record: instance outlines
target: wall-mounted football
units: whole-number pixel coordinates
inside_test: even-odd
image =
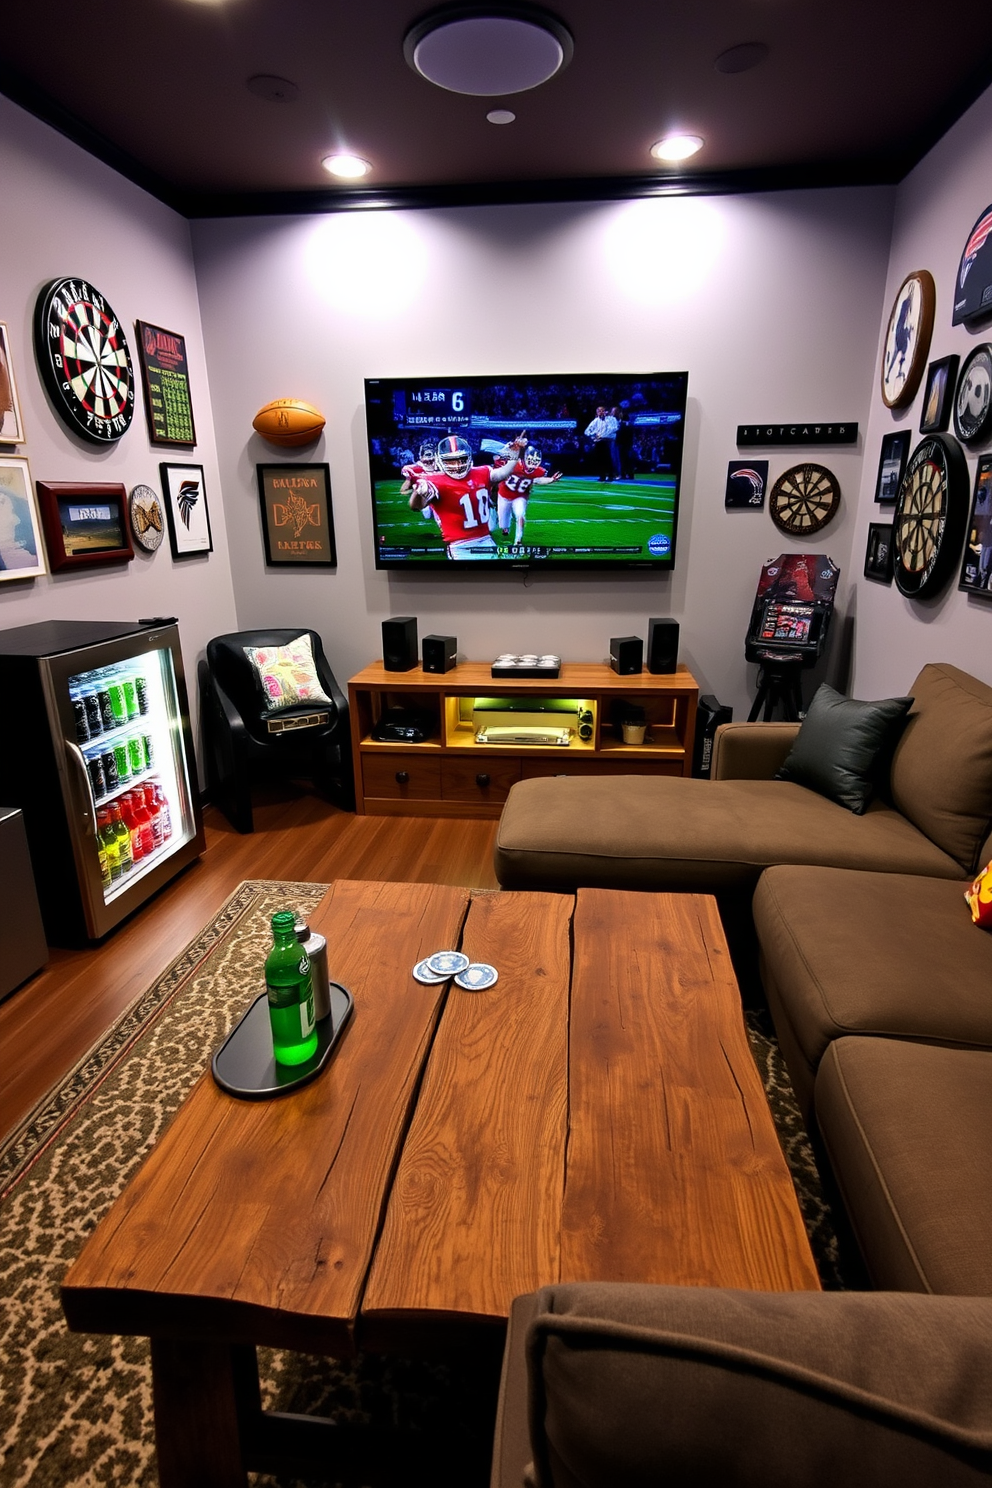
[[[312,405],[300,399],[284,398],[271,401],[259,409],[252,422],[253,429],[270,443],[284,447],[300,446],[312,443],[318,438],[325,424],[324,416]]]

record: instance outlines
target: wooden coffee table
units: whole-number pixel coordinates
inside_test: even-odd
[[[353,990],[355,1013],[329,1069],[312,1084],[271,1102],[236,1101],[205,1075],[69,1271],[61,1295],[72,1330],[150,1336],[161,1484],[245,1485],[245,1472],[297,1447],[293,1434],[317,1430],[260,1412],[253,1346],[262,1344],[345,1357],[360,1347],[409,1351],[503,1326],[514,1296],[558,1280],[613,1280],[785,1290],[819,1287],[792,1185],[744,1032],[738,993],[715,904],[709,897],[582,890],[576,895],[471,892],[451,887],[345,882],[335,884],[309,922],[327,937],[332,975]],[[499,982],[482,994],[416,984],[410,968],[433,949],[457,946],[500,969]]]

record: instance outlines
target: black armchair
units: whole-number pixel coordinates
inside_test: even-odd
[[[250,789],[252,779],[260,775],[304,776],[346,810],[355,809],[348,704],[327,662],[319,635],[315,631],[300,628],[246,631],[218,636],[209,641],[199,668],[202,720],[212,798],[240,833],[254,831]],[[286,646],[301,635],[309,635],[317,677],[330,702],[305,702],[271,711],[267,708],[258,675],[244,647]]]

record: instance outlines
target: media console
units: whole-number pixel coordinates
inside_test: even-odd
[[[348,682],[357,805],[359,814],[497,818],[511,786],[520,779],[562,774],[691,774],[698,685],[685,666],[668,675],[642,674],[620,676],[604,663],[564,663],[559,679],[493,680],[489,662],[467,662],[440,676],[418,668],[403,673],[389,672],[377,661]],[[419,743],[378,741],[371,734],[385,712],[409,707],[430,722],[430,735]],[[620,723],[625,710],[641,707],[649,730],[642,745],[624,744]],[[571,739],[567,745],[519,742],[531,728],[538,734],[558,733]],[[485,727],[506,730],[513,742],[476,742]]]

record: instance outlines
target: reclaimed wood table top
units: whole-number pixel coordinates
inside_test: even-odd
[[[617,1280],[784,1290],[819,1287],[792,1185],[744,1030],[740,1001],[715,903],[710,897],[587,890],[571,895],[477,892],[443,886],[339,881],[309,920],[327,938],[331,975],[354,993],[355,1014],[325,1074],[289,1095],[263,1103],[235,1100],[205,1075],[67,1274],[62,1299],[70,1327],[79,1330],[271,1345],[344,1356],[359,1346],[393,1348],[447,1326],[502,1323],[515,1296],[556,1280]],[[410,970],[431,951],[454,946],[499,968],[499,981],[484,993],[415,983]]]

